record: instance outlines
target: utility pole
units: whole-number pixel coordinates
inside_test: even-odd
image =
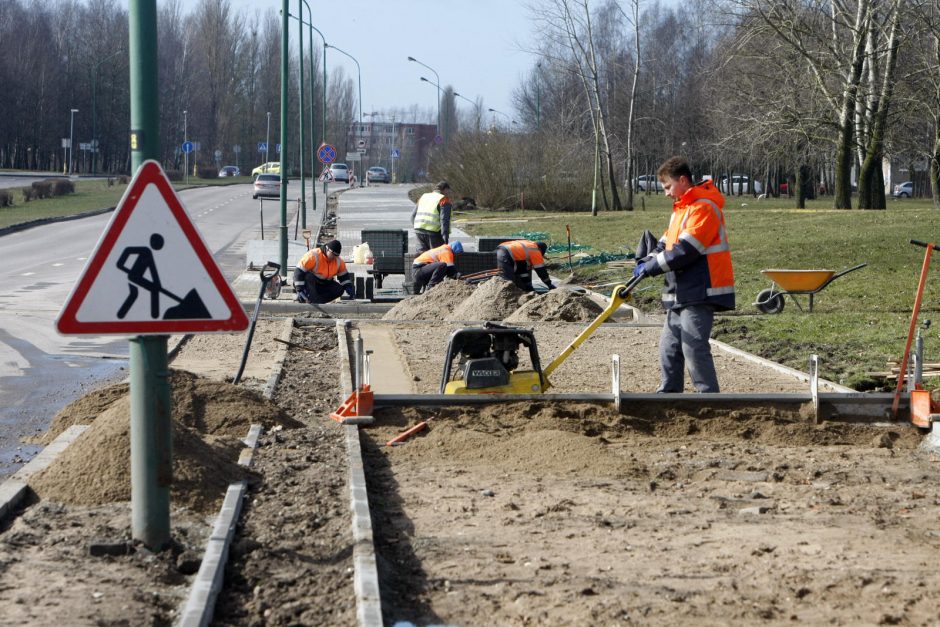
[[[74,128],[74,114],[80,110],[73,107],[70,111],[70,129],[69,152],[68,150],[69,158],[67,168],[67,174],[72,175],[74,168],[73,169],[74,156],[73,148]]]
[[[267,128],[265,150],[265,163],[266,165],[269,161],[270,134],[270,128],[271,112],[267,112]]]
[[[279,262],[281,267],[280,273],[282,278],[286,278],[287,272],[288,227],[287,222],[287,190],[288,178],[287,174],[288,138],[288,96],[289,74],[288,68],[289,54],[289,9],[288,0],[282,0],[281,19],[281,65],[280,140],[281,148],[279,161],[280,165],[280,246]]]

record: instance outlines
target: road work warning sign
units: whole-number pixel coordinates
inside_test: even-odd
[[[130,335],[242,331],[248,327],[248,320],[243,308],[224,277],[201,236],[187,214],[159,163],[151,160],[143,164],[128,187],[56,322],[57,330],[63,334],[119,334]]]

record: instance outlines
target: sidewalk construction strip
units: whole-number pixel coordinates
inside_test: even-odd
[[[15,508],[28,492],[27,478],[45,469],[76,439],[83,433],[88,425],[73,425],[65,430],[30,461],[0,485],[0,520],[4,520]]]
[[[361,627],[382,627],[381,603],[374,543],[358,426],[354,425],[342,425],[345,430],[347,449],[347,462],[349,470],[350,503],[352,514],[354,577],[358,622]],[[342,394],[344,398],[353,393],[353,383],[347,331],[350,322],[338,319],[336,326],[341,377]]]

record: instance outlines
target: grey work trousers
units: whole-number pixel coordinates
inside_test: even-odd
[[[719,386],[709,343],[714,317],[714,308],[708,305],[693,305],[676,309],[668,310],[660,341],[661,385],[657,392],[674,393],[682,393],[684,388],[684,368],[688,368],[692,383],[698,393],[719,393]]]

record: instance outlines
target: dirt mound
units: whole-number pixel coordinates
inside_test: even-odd
[[[50,467],[30,478],[28,484],[41,498],[76,505],[97,505],[131,500],[130,459],[130,402],[127,396],[114,403],[96,418],[89,428],[64,451]],[[229,483],[251,477],[251,472],[235,462],[241,445],[234,439],[212,438],[207,442],[191,429],[175,421],[173,428],[173,479],[171,487],[172,502],[207,514],[217,509]]]
[[[282,410],[255,391],[223,382],[209,380],[187,371],[171,370],[171,400],[173,420],[203,433],[244,437],[252,424],[260,424],[267,428],[277,425],[287,428],[296,428],[300,424],[286,415]],[[54,417],[48,430],[35,441],[39,444],[48,444],[67,428],[77,424],[90,424],[114,403],[127,397],[130,385],[123,383],[95,391],[69,404]]]
[[[547,321],[582,322],[591,321],[604,310],[586,295],[559,288],[525,302],[519,309],[505,318],[505,322]]]
[[[445,279],[442,283],[420,295],[408,298],[400,302],[382,317],[387,320],[440,320],[446,312],[452,311],[474,292],[474,287],[462,281]]]
[[[519,307],[520,298],[526,294],[512,282],[498,277],[494,277],[478,285],[471,295],[458,305],[445,319],[457,321],[467,320],[471,321],[484,320],[500,321],[512,313]]]

